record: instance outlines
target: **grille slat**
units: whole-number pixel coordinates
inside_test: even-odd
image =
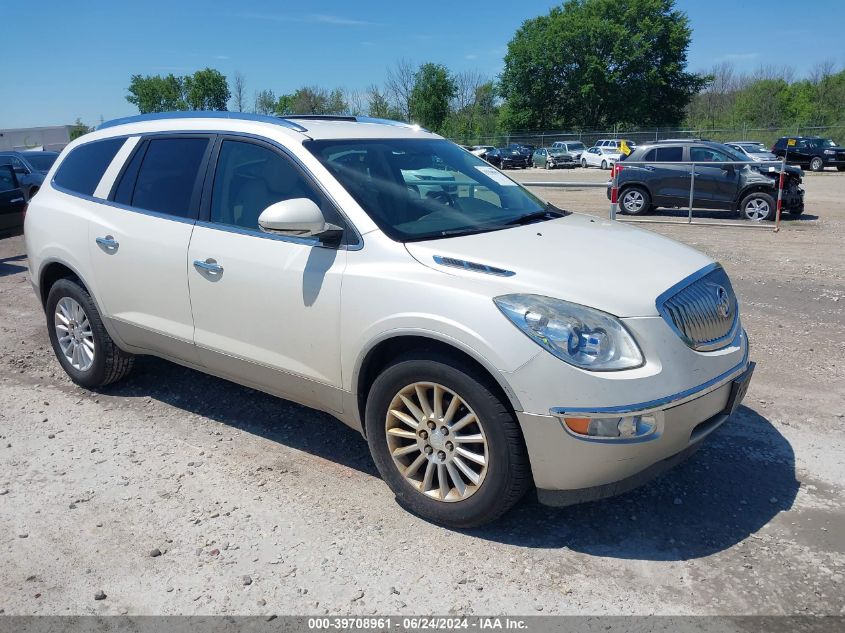
[[[689,347],[701,351],[717,350],[731,342],[738,319],[737,300],[728,276],[720,266],[703,275],[695,275],[688,284],[673,292],[665,293],[658,300],[658,310],[664,319]]]

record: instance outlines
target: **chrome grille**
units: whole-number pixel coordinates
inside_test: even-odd
[[[658,298],[657,305],[658,310],[664,319],[689,347],[699,351],[708,351],[718,349],[728,344],[733,339],[738,322],[738,309],[736,297],[728,276],[720,266],[714,265],[695,274],[669,290]]]

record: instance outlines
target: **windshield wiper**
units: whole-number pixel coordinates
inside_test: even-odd
[[[524,225],[539,221],[553,219],[566,216],[567,215],[550,204],[548,204],[543,210],[530,213],[513,219],[506,222],[505,225],[511,226],[514,225]]]

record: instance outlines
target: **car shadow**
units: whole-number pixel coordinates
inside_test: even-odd
[[[734,222],[742,222],[743,220],[737,212],[731,212],[723,210],[693,209],[693,219],[709,219]],[[687,209],[660,208],[652,212],[638,217],[673,218],[689,218],[689,213]],[[782,215],[782,221],[795,222],[819,220],[819,216],[804,213],[797,217],[785,212]]]
[[[792,446],[763,416],[743,405],[723,426],[706,439],[702,447],[690,459],[645,486],[618,497],[562,508],[549,508],[538,503],[533,492],[500,520],[483,528],[459,531],[472,537],[525,548],[567,549],[595,556],[645,560],[686,560],[708,556],[737,544],[792,506],[799,488]],[[141,356],[136,359],[136,370],[125,380],[101,390],[104,395],[129,398],[148,397],[249,433],[379,478],[364,437],[329,415],[153,357]]]
[[[13,256],[0,259],[0,277],[3,277],[27,271],[27,266],[14,263],[15,262],[26,260],[26,255],[19,255]]]
[[[131,398],[148,397],[240,430],[320,457],[376,477],[378,473],[372,461],[366,441],[359,433],[327,414],[163,360],[149,356],[137,356],[135,370],[124,380],[100,389],[101,393],[108,396]]]
[[[564,508],[551,508],[540,505],[533,496],[527,499],[497,523],[467,532],[479,538],[531,548],[566,548],[595,556],[644,560],[685,560],[704,557],[734,546],[759,530],[778,514],[792,507],[800,485],[795,476],[795,460],[791,445],[765,418],[750,408],[743,406],[724,425],[705,440],[701,448],[688,460],[643,487],[617,497]]]

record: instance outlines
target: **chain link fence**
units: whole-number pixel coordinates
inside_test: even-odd
[[[669,138],[702,138],[721,142],[736,141],[758,141],[770,148],[780,136],[818,136],[832,139],[840,144],[845,144],[845,125],[808,127],[801,126],[758,128],[745,126],[738,127],[706,128],[657,127],[646,129],[627,129],[566,131],[562,130],[514,132],[500,135],[453,138],[456,143],[470,146],[479,145],[502,147],[511,143],[528,144],[537,147],[547,147],[558,141],[582,141],[588,148],[601,139],[622,139],[631,140],[638,144]]]

